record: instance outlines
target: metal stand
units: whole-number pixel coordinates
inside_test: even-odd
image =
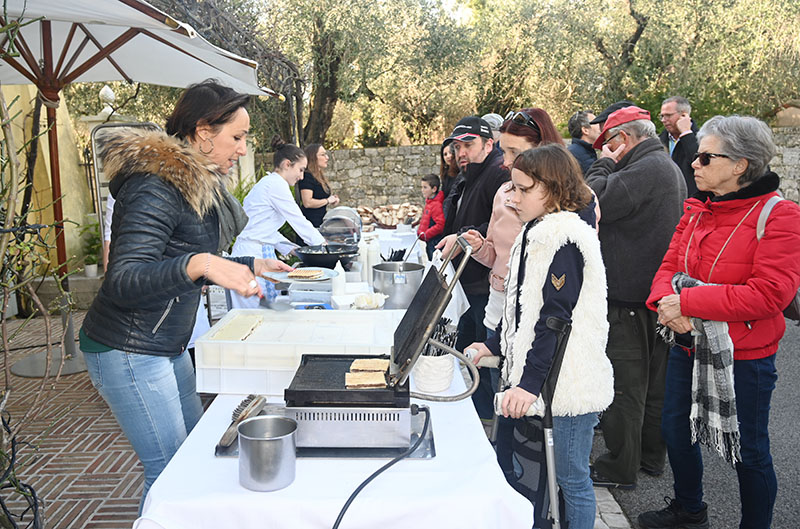
[[[59,347],[54,347],[51,362],[49,376],[55,376],[58,372],[62,357],[67,356],[60,375],[69,375],[79,373],[87,370],[82,354],[77,349],[74,338],[75,334],[72,313],[67,310],[62,302],[61,314],[62,326],[66,329],[64,351]],[[41,378],[45,376],[46,361],[47,351],[43,351],[30,355],[15,363],[11,367],[10,372],[17,376],[32,378]]]

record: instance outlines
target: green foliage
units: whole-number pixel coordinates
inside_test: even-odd
[[[86,265],[98,264],[103,247],[103,242],[100,231],[100,225],[96,218],[95,214],[87,215],[91,220],[80,227],[79,232],[83,240],[83,247],[85,254],[84,261]]]
[[[361,131],[356,140],[364,147],[381,147],[389,145],[390,135],[388,131],[375,123],[374,111],[371,106],[365,105],[361,113]]]
[[[233,196],[241,203],[243,204],[244,200],[248,194],[255,184],[255,181],[251,180],[238,180],[236,184],[230,191]],[[262,166],[259,171],[259,175],[256,176],[257,180],[261,178],[264,170]]]
[[[256,23],[252,30],[298,65],[307,82],[303,115],[307,142],[324,138],[330,148],[405,142],[438,143],[462,115],[498,112],[529,106],[544,107],[557,123],[564,123],[575,110],[590,108],[599,111],[618,99],[627,98],[657,114],[662,100],[669,95],[684,95],[693,103],[693,115],[699,123],[716,113],[739,113],[767,117],[782,103],[800,97],[800,3],[795,0],[676,0],[668,3],[660,0],[337,0],[226,0],[232,11]],[[289,139],[285,103],[258,100],[253,103],[252,132],[261,146],[275,131]],[[166,89],[150,87],[141,89],[141,113],[135,103],[126,113],[161,123],[175,96]],[[92,102],[90,114],[97,111],[95,87],[82,99]],[[120,102],[131,87],[115,86]],[[68,95],[77,99],[78,87],[68,89]]]

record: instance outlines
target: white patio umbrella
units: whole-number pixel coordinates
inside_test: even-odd
[[[117,80],[183,87],[212,77],[240,92],[283,98],[274,92],[258,85],[256,74],[257,63],[214,46],[200,36],[191,26],[177,21],[165,13],[140,0],[5,0],[6,10],[0,18],[3,25],[16,20],[30,23],[3,35],[0,45],[0,84],[33,84],[37,86],[46,107],[54,216],[54,223],[61,227],[56,233],[57,254],[60,274],[66,273],[66,250],[63,229],[63,218],[55,109],[58,105],[60,89],[73,82],[112,81]]]

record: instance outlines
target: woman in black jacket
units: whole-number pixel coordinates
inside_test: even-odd
[[[186,89],[167,123],[167,133],[126,130],[109,137],[99,149],[104,169],[110,180],[110,190],[116,201],[113,215],[109,265],[103,284],[87,314],[80,332],[80,344],[92,382],[106,401],[143,464],[145,477],[143,497],[201,416],[203,410],[195,390],[194,372],[186,347],[192,331],[201,289],[208,281],[233,290],[244,296],[263,295],[254,277],[268,271],[289,270],[282,262],[246,257],[227,259],[216,256],[246,224],[246,217],[237,201],[225,189],[228,173],[238,158],[245,154],[249,120],[246,107],[249,97],[210,80]]]

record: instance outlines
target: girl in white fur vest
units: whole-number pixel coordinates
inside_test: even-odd
[[[501,389],[506,389],[502,403],[502,416],[517,419],[524,416],[538,398],[552,361],[557,344],[557,335],[545,323],[549,316],[572,322],[572,330],[565,352],[552,403],[556,477],[565,499],[567,521],[571,529],[591,529],[594,525],[596,507],[589,466],[593,432],[599,413],[609,406],[613,398],[613,375],[611,365],[605,353],[608,329],[606,303],[606,278],[596,231],[591,192],[586,188],[579,165],[563,146],[550,145],[523,152],[515,161],[511,174],[514,190],[512,201],[525,227],[512,246],[503,315],[493,339],[469,346],[479,351],[474,357],[475,364],[482,356],[503,355]]]

